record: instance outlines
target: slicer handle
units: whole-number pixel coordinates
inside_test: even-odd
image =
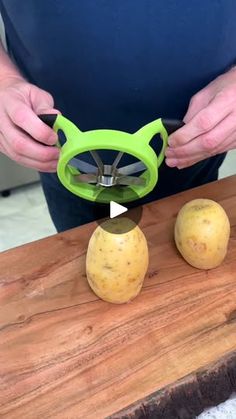
[[[57,118],[58,114],[41,114],[37,116],[39,117],[38,118],[47,125],[52,128],[53,128],[55,122]]]
[[[58,129],[55,126],[56,121],[58,117],[58,114],[42,114],[38,115],[38,117],[41,121],[51,128],[52,128],[56,133]],[[61,146],[59,139],[58,140],[56,145],[60,148]]]
[[[66,143],[67,143],[71,146],[75,145],[76,146],[73,141],[77,142],[77,139],[81,132],[77,126],[68,119],[63,116],[63,115],[53,113],[55,114],[41,114],[37,116],[41,119],[42,123],[43,122],[50,127],[57,133],[61,130],[66,138]],[[63,143],[61,146],[59,139],[57,145],[57,146],[62,147]]]
[[[172,119],[162,119],[162,122],[169,136],[170,135],[185,125],[183,121],[182,120]]]

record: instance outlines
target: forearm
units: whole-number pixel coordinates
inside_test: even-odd
[[[4,48],[1,42],[0,43],[0,83],[1,85],[6,83],[7,81],[13,79],[11,78],[15,78],[22,79],[23,78],[19,71],[10,58],[4,49]]]

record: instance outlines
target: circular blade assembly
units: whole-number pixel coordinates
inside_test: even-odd
[[[76,157],[72,159],[69,163],[69,165],[75,168],[80,170],[81,174],[74,175],[74,179],[79,183],[95,184],[106,188],[108,187],[112,187],[117,185],[122,186],[130,186],[134,185],[139,186],[145,186],[146,180],[138,176],[132,176],[136,173],[139,173],[145,171],[146,167],[143,162],[139,161],[120,168],[117,167],[125,153],[119,151],[114,161],[111,165],[104,164],[101,159],[97,151],[93,150],[90,153],[94,160],[97,166],[95,166],[89,163],[83,161]]]

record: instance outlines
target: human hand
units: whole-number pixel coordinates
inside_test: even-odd
[[[188,110],[184,118],[185,125],[169,137],[168,146],[166,150],[166,164],[170,167],[185,168],[211,156],[236,148],[236,70],[235,68],[220,76],[191,98]]]
[[[57,136],[55,132],[38,118],[36,114],[51,113],[59,113],[54,108],[54,104],[52,96],[45,91],[29,83],[20,77],[10,77],[0,82],[0,152],[5,154],[18,163],[42,172],[54,172],[56,171],[59,154],[58,148],[54,146],[57,141]]]

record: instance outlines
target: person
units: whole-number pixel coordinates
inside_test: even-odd
[[[207,0],[200,2],[185,0],[178,2],[162,0],[121,0],[117,2],[89,0],[42,0],[36,4],[34,0],[0,0],[0,10],[5,26],[8,53],[0,48],[0,150],[18,163],[38,170],[52,219],[58,232],[92,221],[94,204],[72,194],[61,185],[56,174],[59,151],[54,146],[57,140],[56,134],[38,118],[38,114],[60,112],[83,130],[102,128],[117,129],[132,132],[158,117],[184,119],[185,125],[170,136],[165,161],[159,172],[159,180],[154,190],[138,204],[161,198],[217,179],[218,171],[227,151],[236,147],[236,44],[236,6],[234,0]]]

